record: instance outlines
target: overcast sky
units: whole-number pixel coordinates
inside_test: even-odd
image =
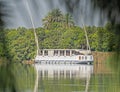
[[[4,0],[6,5],[7,6],[3,8],[4,11],[8,13],[9,16],[5,16],[4,19],[6,23],[6,27],[12,28],[16,28],[21,26],[24,27],[32,27],[31,20],[30,21],[30,16],[32,17],[35,27],[39,27],[42,26],[42,20],[48,12],[52,10],[52,9],[59,8],[63,13],[70,12],[73,17],[75,21],[76,25],[82,25],[82,20],[85,24],[86,25],[93,25],[97,26],[102,25],[106,22],[107,19],[105,15],[103,15],[102,10],[101,12],[99,8],[95,9],[94,9],[92,4],[91,1],[91,0],[74,0]],[[29,15],[28,9],[29,7],[30,13]],[[28,3],[28,8],[27,6]]]

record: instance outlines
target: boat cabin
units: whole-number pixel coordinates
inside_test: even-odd
[[[86,50],[72,49],[41,49],[43,50],[39,50],[39,56],[68,56],[79,55],[90,54],[90,51]]]
[[[93,62],[93,56],[91,55],[89,50],[85,50],[81,49],[83,50],[77,49],[41,49],[43,50],[39,50],[39,54],[40,55],[36,56],[35,61],[36,63],[40,63],[55,64],[53,63],[57,64],[61,63],[61,64],[65,63],[65,64],[69,63],[74,64],[85,63],[89,63]]]

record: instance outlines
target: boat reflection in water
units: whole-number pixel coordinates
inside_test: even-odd
[[[37,71],[37,75],[35,87],[34,89],[38,91],[39,92],[45,92],[46,89],[46,92],[70,92],[79,91],[77,90],[84,92],[88,92],[88,90],[90,82],[91,76],[93,72],[93,65],[89,65],[85,64],[87,65],[79,64],[65,64],[67,65],[63,64],[36,64],[35,66]],[[60,90],[58,91],[55,90]],[[34,92],[36,92],[35,90]]]
[[[65,78],[85,78],[89,76],[93,73],[93,65],[86,65],[80,64],[82,65],[78,64],[71,64],[73,65],[69,64],[70,65],[66,64],[68,65],[61,64],[59,65],[55,64],[51,65],[52,64],[48,65],[50,64],[37,64],[35,65],[37,70],[38,70],[39,77],[43,77],[44,79],[44,77],[53,78],[62,78],[60,77]]]

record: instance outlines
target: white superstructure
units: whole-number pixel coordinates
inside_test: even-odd
[[[93,62],[93,55],[91,55],[89,50],[72,49],[44,49],[39,51],[39,55],[37,57],[36,55],[35,61],[36,63],[40,63],[53,64],[64,64],[62,63],[66,64],[70,64],[68,63],[73,64],[85,63],[89,63],[89,64]]]

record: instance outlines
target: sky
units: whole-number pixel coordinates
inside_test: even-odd
[[[75,24],[80,26],[84,23],[86,25],[94,26],[92,25],[99,26],[104,25],[106,23],[107,19],[106,15],[98,8],[95,8],[94,10],[93,3],[92,5],[91,0],[58,0],[3,0],[5,3],[5,7],[3,7],[3,11],[8,15],[3,17],[4,21],[5,21],[6,27],[11,28],[25,27],[29,28],[33,27],[32,23],[31,22],[31,18],[34,25],[36,27],[41,27],[42,25],[42,20],[47,14],[49,12],[53,9],[59,8],[63,13],[65,13],[69,12],[73,17],[75,21]]]

